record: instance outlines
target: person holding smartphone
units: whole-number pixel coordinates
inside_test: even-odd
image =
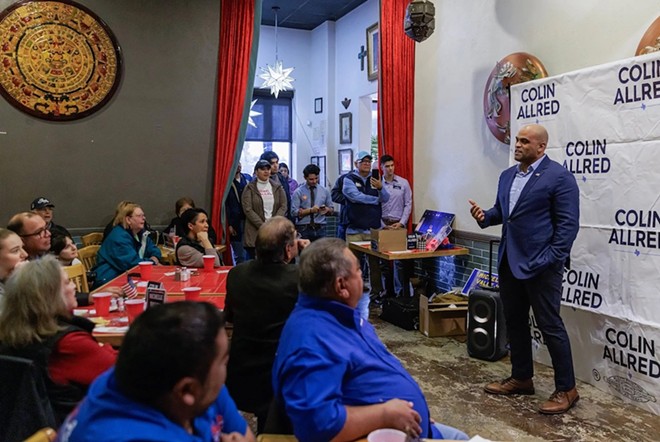
[[[344,180],[342,191],[347,201],[346,207],[348,222],[346,238],[348,242],[365,241],[371,241],[370,228],[381,229],[382,204],[387,202],[390,197],[388,190],[384,187],[381,179],[377,179],[372,176],[372,157],[367,151],[360,151],[357,155],[357,169],[348,174]],[[381,296],[384,290],[378,258],[371,255],[365,257],[363,253],[357,253],[364,275],[369,275],[370,286],[365,286],[364,293],[357,306],[362,318],[368,319],[370,296],[377,298]],[[368,267],[365,266],[368,260]]]
[[[296,230],[300,233],[301,238],[313,241],[326,236],[326,216],[334,214],[334,207],[330,192],[326,188],[319,184],[319,180],[320,168],[314,164],[309,164],[303,170],[303,175],[305,179],[305,183],[296,189],[292,197],[291,212],[295,220]]]

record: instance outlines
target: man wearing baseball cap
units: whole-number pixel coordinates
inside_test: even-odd
[[[344,180],[342,192],[347,201],[346,207],[348,222],[346,233],[347,242],[364,241],[370,241],[370,228],[381,229],[382,203],[389,201],[389,193],[383,186],[381,178],[377,179],[371,176],[372,155],[365,151],[360,151],[357,155],[356,165],[357,169],[348,174]],[[368,263],[368,271],[371,295],[378,298],[384,290],[378,257],[370,255],[366,259]],[[368,319],[370,294],[368,288],[356,307],[363,319]],[[360,253],[358,256],[364,269],[365,254]]]
[[[42,217],[46,223],[46,226],[53,236],[62,235],[71,237],[71,235],[65,227],[58,225],[53,222],[53,213],[54,205],[47,197],[38,197],[31,202],[30,210],[36,213]]]

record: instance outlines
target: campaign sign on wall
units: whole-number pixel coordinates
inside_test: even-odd
[[[550,134],[546,154],[573,173],[580,190],[580,230],[571,253],[571,269],[565,272],[562,297],[567,328],[571,337],[576,373],[579,378],[660,415],[660,377],[656,344],[660,336],[660,53],[654,53],[517,85],[511,86],[511,164],[513,164],[514,135],[526,124],[543,124]],[[540,345],[537,354],[542,361],[545,346]]]

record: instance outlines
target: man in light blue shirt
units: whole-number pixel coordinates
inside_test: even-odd
[[[327,189],[318,184],[320,169],[316,164],[309,164],[303,169],[303,173],[305,180],[305,184],[297,188],[292,196],[291,213],[295,223],[296,229],[300,234],[302,238],[312,241],[326,236],[326,216],[333,214],[334,208],[330,193]]]
[[[394,158],[390,155],[383,155],[379,160],[383,175],[383,185],[390,195],[389,200],[382,204],[382,221],[385,228],[398,229],[406,229],[408,224],[412,208],[412,192],[408,181],[394,173],[395,167]],[[413,260],[394,260],[394,273],[390,261],[381,260],[381,271],[385,284],[386,296],[410,296],[409,279],[412,272]]]

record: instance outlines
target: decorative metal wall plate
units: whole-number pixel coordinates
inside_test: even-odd
[[[660,51],[660,17],[658,17],[649,27],[645,33],[640,41],[635,54],[636,56]]]
[[[548,76],[547,71],[539,59],[529,53],[518,52],[508,55],[498,62],[489,75],[483,97],[484,116],[489,129],[498,140],[509,145],[510,139],[510,96],[509,85],[520,83]]]
[[[113,34],[106,24],[91,11],[83,6],[68,0],[51,1],[45,0],[24,0],[10,6],[0,14],[0,93],[15,107],[36,117],[56,121],[72,120],[82,118],[98,110],[108,102],[118,86],[121,70],[121,51]]]

